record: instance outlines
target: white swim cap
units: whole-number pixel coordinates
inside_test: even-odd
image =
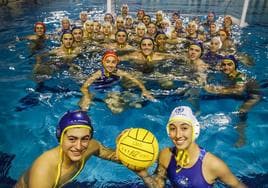
[[[190,107],[186,106],[177,106],[172,112],[169,119],[166,129],[168,134],[169,134],[169,125],[174,122],[177,121],[181,121],[186,123],[192,126],[193,126],[193,140],[197,139],[199,135],[200,131],[200,125],[198,121],[195,116],[194,116]]]

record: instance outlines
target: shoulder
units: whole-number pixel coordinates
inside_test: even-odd
[[[33,166],[43,167],[47,168],[47,167],[51,168],[52,167],[57,166],[59,158],[59,147],[56,147],[52,149],[45,152],[41,155],[34,161]]]
[[[205,170],[210,176],[215,177],[212,179],[215,179],[222,176],[223,174],[231,172],[229,170],[229,169],[224,161],[220,159],[220,158],[209,152],[207,152],[204,158],[203,163]]]
[[[204,161],[205,165],[211,169],[216,169],[222,165],[223,164],[225,163],[219,158],[213,154],[209,152],[207,152],[204,158]]]
[[[98,153],[100,149],[102,146],[102,144],[98,141],[94,139],[91,139],[89,143],[89,145],[87,151],[86,157],[87,157],[94,154]]]
[[[159,158],[159,163],[161,164],[166,168],[168,167],[172,154],[171,150],[169,149],[171,148],[164,148],[164,149],[160,151]]]
[[[41,182],[45,179],[46,180],[46,184],[53,184],[55,180],[57,173],[57,167],[59,163],[59,152],[58,147],[56,147],[44,153],[37,158],[30,169],[29,174],[29,180],[30,184],[37,184]]]
[[[37,40],[39,38],[35,35],[28,35],[26,38],[29,40]]]
[[[91,74],[87,79],[96,79],[100,77],[101,77],[102,73],[102,71],[101,70],[97,70],[97,71]]]

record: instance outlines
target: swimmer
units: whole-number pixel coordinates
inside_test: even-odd
[[[136,26],[136,30],[134,34],[129,35],[129,42],[130,40],[132,45],[133,43],[133,46],[137,46],[141,43],[140,42],[144,36],[146,34],[147,30],[146,26],[142,23],[140,23]]]
[[[83,27],[84,23],[88,20],[88,15],[87,11],[81,11],[79,15],[79,20],[76,21],[75,24],[77,27]]]
[[[142,21],[147,28],[149,27],[147,26],[151,23],[151,19],[150,15],[144,15],[143,19],[142,20]]]
[[[34,161],[32,165],[20,178],[14,188],[55,188],[64,186],[67,183],[74,180],[78,174],[82,171],[86,161],[90,159],[92,156],[96,156],[106,160],[118,162],[115,151],[102,145],[101,143],[93,138],[93,128],[89,117],[85,111],[69,111],[63,115],[58,123],[56,135],[59,142],[59,145],[43,153]]]
[[[181,38],[185,38],[186,36],[186,32],[185,28],[183,24],[183,20],[182,19],[178,19],[175,21],[175,25],[174,28],[177,33],[177,36]]]
[[[64,32],[69,31],[71,31],[72,30],[70,20],[66,17],[64,17],[61,21],[61,28],[59,28],[57,32],[60,37]]]
[[[104,17],[104,22],[108,22],[109,23],[112,25],[114,24],[114,18],[112,14],[110,13],[106,13]]]
[[[127,53],[131,51],[133,51],[136,49],[133,46],[129,45],[127,41],[128,39],[128,34],[125,29],[120,29],[116,32],[115,37],[115,42],[113,43],[108,44],[104,44],[104,47],[107,49],[115,50],[119,53]]]
[[[238,71],[237,69],[238,63],[234,56],[230,55],[224,57],[221,63],[221,69],[222,71],[228,78],[232,83],[228,86],[205,85],[204,88],[207,92],[223,96],[229,95],[230,96],[244,96],[246,97],[242,105],[240,106],[238,111],[239,113],[240,122],[238,123],[237,128],[239,135],[238,142],[237,140],[236,146],[242,146],[245,142],[245,138],[244,129],[246,126],[246,116],[249,111],[252,107],[258,103],[261,98],[261,97],[258,84],[255,79],[250,78],[246,75],[243,73]]]
[[[155,13],[156,20],[155,23],[158,29],[161,29],[161,22],[162,22],[164,18],[164,14],[163,11],[159,10]]]
[[[202,25],[205,29],[207,32],[209,29],[210,25],[216,21],[216,16],[215,12],[211,11],[209,11],[207,15],[206,19],[202,24]]]
[[[199,39],[198,28],[198,24],[194,21],[192,21],[188,23],[186,30],[187,36],[186,34],[186,39],[188,39],[190,41],[198,40]]]
[[[37,55],[36,58],[36,63],[34,67],[34,75],[38,77],[40,75],[50,75],[54,73],[54,71],[56,71],[67,67],[70,71],[74,73],[80,70],[80,66],[73,64],[73,60],[80,52],[81,54],[81,48],[74,47],[73,45],[74,41],[74,37],[70,31],[64,32],[61,38],[61,46],[50,51],[46,53]],[[57,57],[56,61],[51,61],[44,63],[42,63],[42,58],[46,57],[44,56],[51,56],[49,57],[55,56]]]
[[[219,49],[220,49],[222,44],[220,39],[218,38],[220,37],[213,37],[210,42],[209,46],[209,50],[200,58],[210,66],[209,68],[213,70],[218,70],[223,57],[223,56],[219,54]]]
[[[111,24],[112,23],[106,22],[102,24],[102,30],[104,37],[103,41],[101,42],[104,43],[110,44],[110,43],[115,41],[115,35],[113,33],[113,28]]]
[[[123,4],[121,7],[121,15],[124,19],[128,16],[129,8],[127,4]]]
[[[78,48],[76,47],[81,48],[85,47],[84,46],[83,43],[84,45],[83,36],[83,29],[80,27],[73,27],[71,31],[74,38],[73,47]]]
[[[119,57],[123,61],[131,61],[136,64],[152,66],[156,63],[160,61],[162,61],[170,59],[174,59],[178,56],[169,53],[165,53],[155,52],[154,49],[154,42],[152,38],[148,37],[143,37],[140,43],[140,47],[141,51],[136,51]]]
[[[200,130],[200,124],[188,106],[179,106],[174,109],[171,114],[168,123],[166,127],[168,135],[174,145],[173,147],[164,148],[160,153],[157,168],[153,176],[148,173],[147,169],[136,172],[143,180],[146,187],[155,188],[161,188],[165,187],[166,181],[168,178],[173,188],[186,187],[195,187],[202,188],[200,187],[212,188],[214,183],[218,180],[231,187],[236,188],[245,188],[246,186],[236,178],[225,163],[225,162],[213,154],[207,151],[196,143],[196,139],[198,138]]]
[[[137,12],[136,17],[136,21],[135,19],[134,24],[138,24],[143,22],[143,18],[145,15],[145,11],[143,9],[139,9]]]
[[[106,86],[110,84],[110,86],[113,82],[117,82],[120,78],[125,78],[129,80],[139,87],[142,91],[142,95],[150,100],[153,100],[154,98],[139,80],[132,76],[128,73],[117,68],[118,62],[119,64],[119,59],[117,55],[114,51],[106,51],[103,56],[102,59],[102,69],[97,71],[94,73],[89,77],[87,79],[84,83],[81,88],[81,91],[83,95],[81,99],[78,103],[82,110],[88,110],[89,107],[91,103],[92,97],[92,96],[89,91],[89,87],[95,82]],[[116,101],[120,101],[118,97],[116,96],[111,96],[116,99],[118,100]],[[108,102],[108,106],[109,108],[109,104]],[[115,112],[117,111],[112,111]]]
[[[38,50],[41,50],[45,48],[44,42],[45,43],[50,37],[50,36],[46,34],[46,27],[45,23],[41,22],[36,22],[34,26],[34,34],[23,37],[16,37],[16,41],[28,40],[31,41],[30,47],[32,52],[33,53]]]
[[[93,21],[89,20],[88,20],[84,23],[83,28],[83,40],[87,42],[88,43],[92,42],[93,41],[94,25]]]
[[[220,39],[222,43],[222,48],[221,46],[220,53],[223,55],[232,55],[230,54],[234,55],[236,52],[236,48],[234,44],[232,38],[231,40],[230,32],[224,29],[220,29],[219,32]]]
[[[147,28],[147,32],[145,36],[148,37],[155,38],[155,37],[157,33],[157,26],[152,22],[148,24]]]

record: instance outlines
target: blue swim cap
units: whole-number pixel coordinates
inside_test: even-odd
[[[238,66],[238,62],[234,55],[228,55],[224,56],[222,61],[227,60],[229,60],[233,62],[235,66],[235,68],[236,70]]]
[[[89,117],[85,111],[78,110],[76,111],[69,111],[63,115],[58,124],[57,128],[56,135],[59,141],[61,137],[61,136],[64,132],[64,130],[68,127],[73,126],[80,125],[84,127],[88,127],[89,128],[91,133],[91,138],[93,135],[93,128],[91,124],[91,121]]]
[[[204,51],[203,42],[199,40],[194,40],[190,43],[189,47],[193,45],[200,47],[201,51],[201,53],[200,57],[202,57]]]

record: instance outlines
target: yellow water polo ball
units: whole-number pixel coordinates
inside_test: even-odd
[[[116,151],[119,159],[124,165],[133,170],[141,170],[149,167],[154,163],[158,156],[159,149],[158,144],[158,142],[155,136],[149,131],[145,129],[141,128],[135,128],[127,130],[126,130],[121,133],[122,134],[117,143]]]

